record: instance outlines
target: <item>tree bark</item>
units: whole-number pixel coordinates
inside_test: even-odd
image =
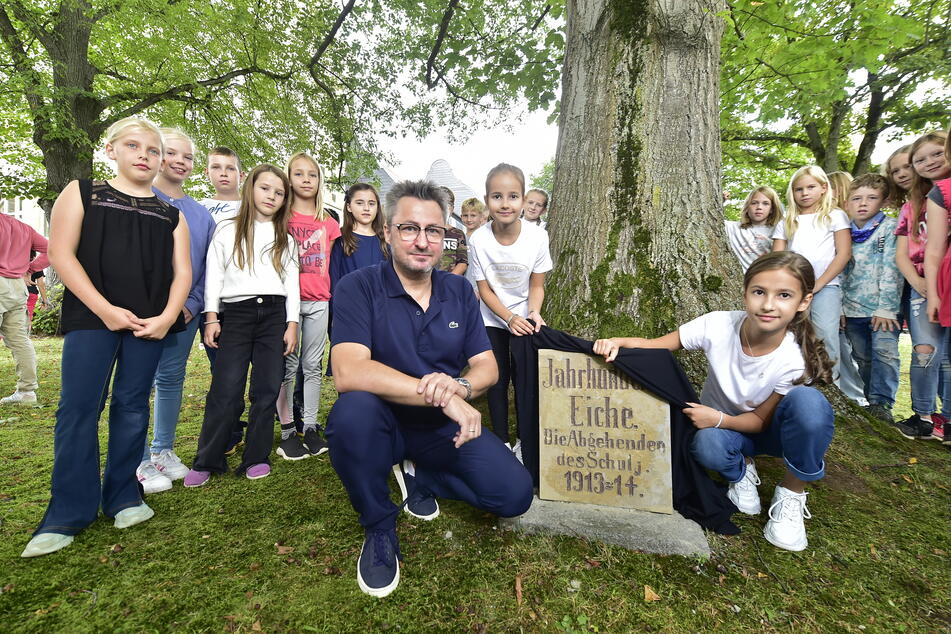
[[[742,271],[726,242],[723,226],[718,112],[721,23],[718,0],[568,0],[567,35],[559,135],[549,227],[556,266],[546,287],[546,314],[551,325],[588,337],[626,335],[656,336],[676,329],[679,325],[710,310],[740,307]]]

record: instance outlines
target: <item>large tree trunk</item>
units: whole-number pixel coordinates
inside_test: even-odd
[[[551,325],[585,336],[660,335],[709,310],[740,307],[742,271],[726,242],[723,226],[718,111],[719,50],[722,27],[718,0],[569,0],[560,130],[553,190],[550,231],[556,266],[546,287],[546,311]]]

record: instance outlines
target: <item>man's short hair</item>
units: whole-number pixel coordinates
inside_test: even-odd
[[[384,212],[386,224],[390,224],[396,212],[398,201],[403,198],[410,197],[425,201],[433,201],[437,203],[442,211],[443,223],[447,219],[449,211],[449,199],[443,188],[430,181],[424,180],[417,181],[401,181],[395,184],[386,194],[384,208]]]
[[[243,171],[241,160],[236,152],[227,146],[217,146],[208,152],[209,164],[212,156],[215,155],[234,158],[239,172]]]

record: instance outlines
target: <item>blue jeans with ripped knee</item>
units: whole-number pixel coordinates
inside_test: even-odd
[[[951,367],[941,367],[948,365],[948,338],[950,329],[929,321],[926,308],[926,299],[912,288],[910,292],[908,307],[905,311],[913,346],[910,369],[910,379],[913,411],[920,415],[929,415],[936,410],[936,396],[945,394],[947,390],[941,388],[940,380],[951,381]],[[942,414],[951,416],[951,403],[944,401],[942,405]]]

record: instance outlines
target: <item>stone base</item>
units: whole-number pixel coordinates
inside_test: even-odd
[[[652,553],[691,556],[697,555],[710,556],[710,550],[705,534],[698,524],[684,518],[676,512],[670,515],[616,507],[545,500],[535,497],[529,511],[520,517],[499,519],[500,526],[504,529],[520,531],[529,534],[550,534],[580,537],[617,545],[630,549]]]

